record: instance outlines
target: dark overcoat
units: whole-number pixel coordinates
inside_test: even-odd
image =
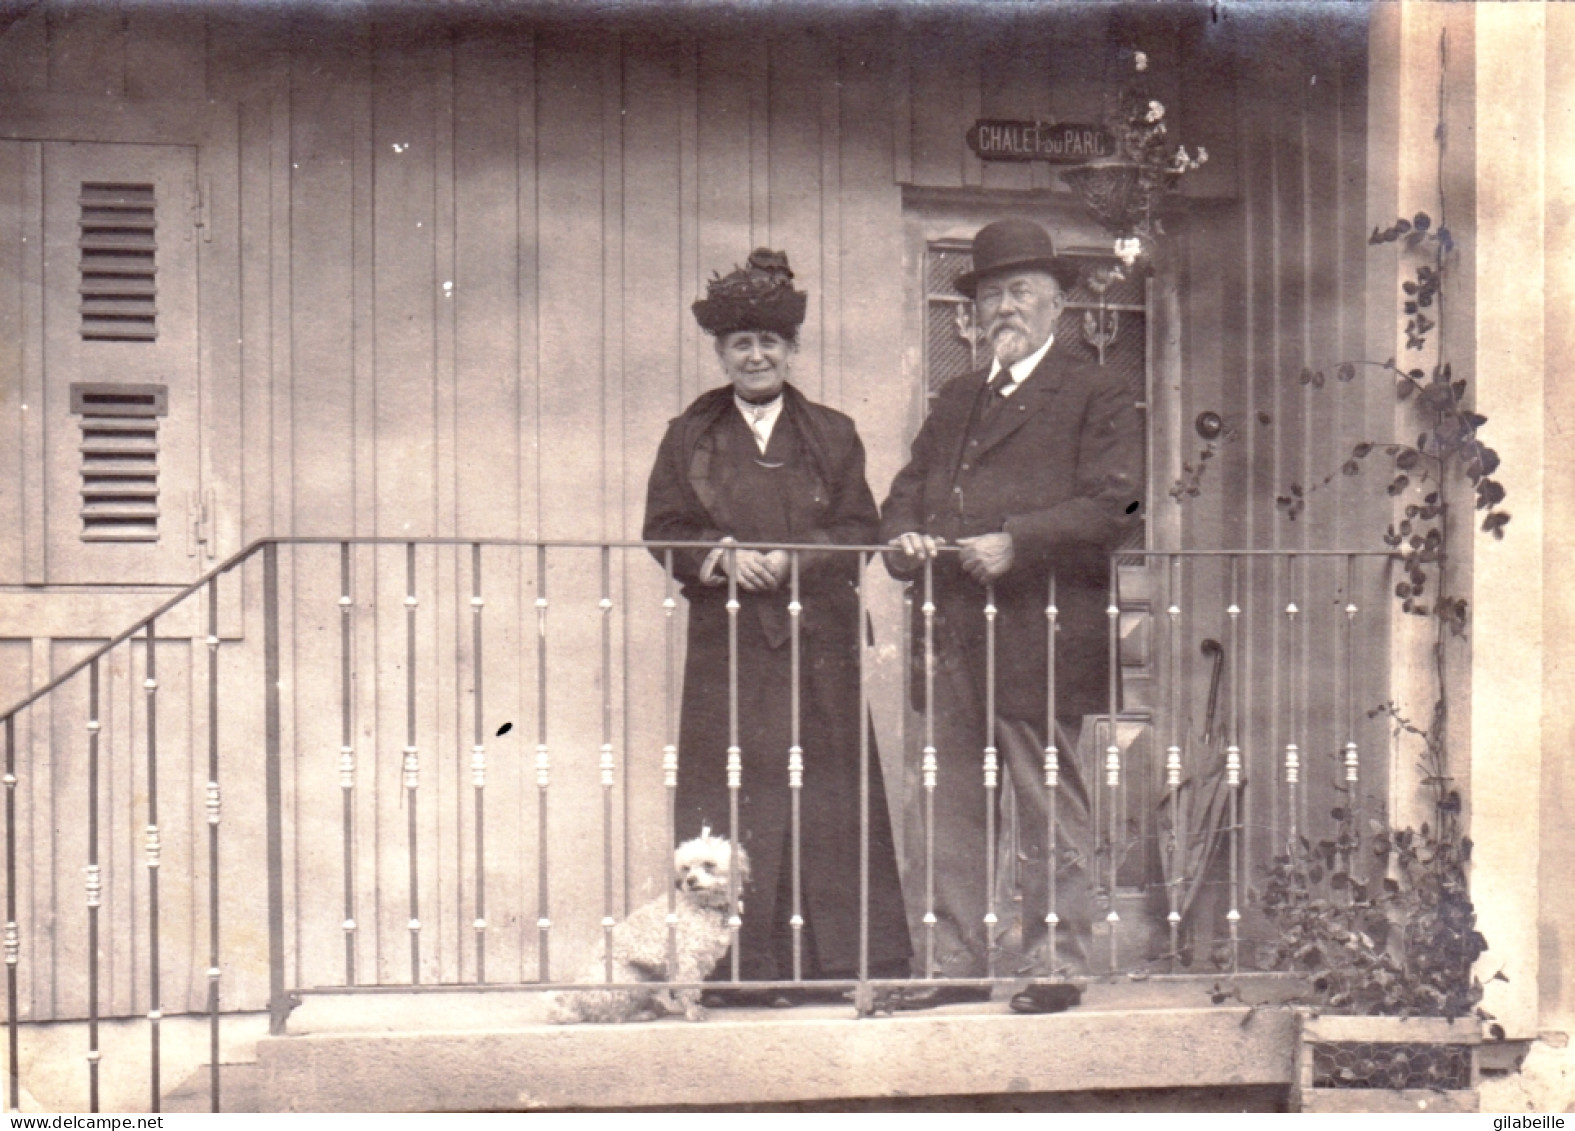
[[[1056,715],[1063,718],[1108,712],[1108,555],[1141,519],[1142,430],[1132,389],[1111,372],[1072,356],[1059,338],[1027,379],[986,420],[988,370],[960,376],[943,387],[882,507],[881,538],[884,542],[907,532],[929,533],[951,542],[966,536],[1003,531],[1013,535],[1014,565],[996,584],[997,713],[1044,726],[1047,718],[1047,606],[1051,573],[1056,578]],[[937,664],[964,664],[982,685],[986,662],[985,590],[960,570],[956,554],[943,554],[935,563]],[[923,601],[914,601],[915,700],[922,710]],[[894,576],[913,577],[888,557]]]
[[[878,513],[864,474],[864,452],[851,418],[808,400],[789,384],[762,472],[743,461],[744,471],[771,485],[769,499],[734,482],[740,461],[760,454],[734,406],[731,386],[707,392],[669,425],[649,481],[643,538],[654,542],[740,540],[823,544],[869,544],[878,526]],[[800,809],[801,909],[808,923],[804,969],[808,978],[853,975],[858,968],[861,836],[859,634],[856,555],[806,552],[801,557],[800,742],[804,766]],[[739,839],[751,855],[739,952],[743,978],[791,977],[791,791],[788,764],[793,745],[790,592],[750,593],[740,589],[737,625],[737,722],[743,774],[739,789]],[[676,834],[730,833],[727,751],[731,741],[727,584],[706,585],[699,579],[707,551],[685,550],[673,553],[673,571],[690,603],[681,723]],[[872,967],[903,965],[911,954],[880,765],[872,735],[867,747],[870,933]]]

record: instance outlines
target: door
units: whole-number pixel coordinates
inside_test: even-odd
[[[1053,200],[1031,209],[1004,207],[983,197],[972,208],[949,197],[928,208],[925,201],[911,200],[906,216],[909,292],[907,334],[918,369],[910,372],[910,440],[945,382],[988,364],[991,353],[975,327],[973,305],[955,289],[954,279],[971,268],[972,235],[986,224],[1015,213],[1038,222],[1053,234],[1059,253],[1082,265],[1082,281],[1069,293],[1055,336],[1129,389],[1144,421],[1145,435],[1151,431],[1151,317],[1148,278],[1135,272],[1119,273],[1107,237],[1076,207]],[[1154,742],[1157,664],[1153,646],[1156,586],[1149,567],[1139,554],[1119,565],[1119,649],[1121,711],[1113,742],[1120,750],[1120,791],[1112,795],[1104,786],[1104,751],[1112,742],[1107,715],[1086,716],[1076,756],[1088,785],[1099,856],[1099,885],[1107,889],[1112,859],[1115,864],[1117,906],[1125,928],[1120,948],[1123,962],[1141,961],[1153,947],[1156,925],[1149,911],[1150,891],[1162,885],[1154,804],[1163,791],[1163,753]],[[998,862],[998,906],[1012,907],[1019,854],[1010,847],[1015,821],[1009,790],[1002,792],[1007,835]],[[1147,516],[1160,492],[1155,484],[1151,441],[1145,443],[1143,514]],[[1133,529],[1127,544],[1136,550],[1149,546],[1147,523]],[[922,720],[909,716],[905,730],[910,737],[922,733]],[[910,765],[917,763],[917,744],[910,741]],[[1002,945],[1016,945],[1009,929]]]
[[[42,488],[26,505],[42,507],[42,576],[27,579],[51,584],[172,584],[193,579],[199,567],[192,524],[201,513],[196,215],[196,149],[192,146],[42,142],[39,146],[43,255],[40,324],[32,340],[40,342],[43,427]]]

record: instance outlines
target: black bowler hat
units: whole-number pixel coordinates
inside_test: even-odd
[[[975,296],[977,284],[987,276],[1013,271],[1036,269],[1048,272],[1055,278],[1063,292],[1070,292],[1079,280],[1080,274],[1077,264],[1069,259],[1057,256],[1050,235],[1037,223],[1024,219],[1008,219],[989,224],[975,235],[972,249],[973,269],[958,276],[954,283],[957,290],[971,299]]]

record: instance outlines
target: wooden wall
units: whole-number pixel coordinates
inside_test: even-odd
[[[1366,40],[1361,10],[1292,15],[1094,6],[992,15],[860,14],[810,22],[726,14],[580,20],[563,11],[453,15],[409,9],[98,4],[38,4],[0,30],[0,90],[83,99],[80,106],[203,100],[234,112],[236,261],[203,292],[235,324],[234,382],[208,385],[205,483],[217,490],[221,556],[265,535],[632,540],[640,531],[646,474],[666,421],[719,377],[709,346],[687,311],[707,280],[762,244],[786,249],[812,301],[795,370],[800,386],[858,420],[877,497],[900,466],[917,419],[912,343],[904,340],[903,186],[940,191],[980,212],[1064,191],[1046,167],[981,164],[963,143],[976,116],[1098,118],[1101,95],[1123,79],[1127,45],[1147,49],[1179,139],[1209,147],[1211,162],[1188,181],[1190,211],[1156,287],[1153,539],[1160,546],[1292,549],[1376,544],[1378,530],[1339,476],[1293,525],[1273,505],[1290,481],[1319,481],[1388,400],[1333,382],[1334,363],[1359,352],[1364,335]],[[602,673],[601,561],[588,549],[558,554],[547,572],[554,813],[555,963],[585,945],[602,913],[598,750],[609,717],[617,759],[617,904],[654,891],[664,852],[659,761],[666,723],[661,572],[639,551],[610,557],[612,673]],[[339,979],[339,554],[333,546],[285,551],[291,893],[298,985]],[[468,549],[418,551],[417,730],[423,754],[422,838],[436,853],[424,875],[423,978],[471,978],[469,765],[476,667],[471,653]],[[409,975],[401,756],[406,718],[405,555],[397,546],[353,553],[360,977]],[[489,812],[501,814],[489,867],[489,978],[535,976],[536,565],[532,555],[489,549],[483,569]],[[1299,657],[1280,627],[1286,590],[1265,567],[1252,567],[1239,683],[1254,829],[1261,850],[1284,831],[1273,758],[1289,673],[1313,672],[1312,747],[1325,757],[1339,736],[1315,729],[1337,638],[1324,616],[1343,599],[1335,578],[1319,581],[1317,623]],[[0,647],[7,702],[79,653],[84,632],[26,627],[15,614]],[[1165,491],[1201,446],[1191,422],[1205,408],[1224,413],[1228,429],[1199,498],[1177,504]],[[248,568],[233,630],[236,681],[260,688],[258,577]],[[1222,576],[1200,569],[1188,594],[1197,638],[1225,632]],[[226,743],[254,751],[261,711],[255,697],[225,714]],[[898,715],[894,649],[873,653],[879,717]],[[27,754],[44,782],[74,773],[33,728]],[[33,941],[51,916],[76,898],[31,891]],[[201,713],[184,708],[183,759],[206,749]],[[877,631],[896,640],[896,596],[879,596]],[[69,1011],[34,981],[30,1015]],[[1295,380],[1304,364],[1331,374],[1322,390]],[[257,981],[231,1000],[256,1002]],[[197,897],[171,914],[198,916]]]

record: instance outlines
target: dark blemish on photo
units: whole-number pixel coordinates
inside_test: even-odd
[[[500,726],[496,733],[496,736],[502,736],[507,733],[512,729],[512,722],[506,722]]]
[[[1129,515],[1136,513],[1139,508],[1139,501],[1133,501],[1126,509],[1125,513]]]

